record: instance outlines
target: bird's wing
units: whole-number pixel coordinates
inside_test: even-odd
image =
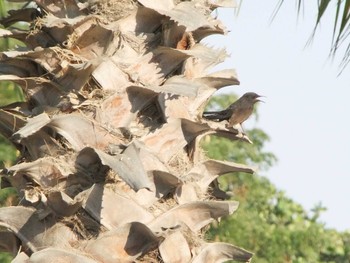
[[[232,113],[230,110],[226,109],[226,110],[219,111],[203,112],[203,117],[210,120],[219,120],[217,121],[227,120],[229,119]]]

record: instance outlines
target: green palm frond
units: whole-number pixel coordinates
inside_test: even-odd
[[[335,10],[333,30],[333,34],[331,42],[332,44],[330,54],[333,58],[335,56],[341,46],[347,46],[340,64],[340,72],[342,72],[350,62],[350,43],[349,39],[350,31],[350,0],[318,0],[318,8],[317,15],[314,28],[310,38],[309,42],[314,38],[316,31],[319,26],[322,19],[327,12],[331,11],[335,3]],[[272,18],[274,18],[285,1],[286,0],[279,0],[273,13]],[[298,14],[300,14],[303,4],[303,0],[295,0]]]

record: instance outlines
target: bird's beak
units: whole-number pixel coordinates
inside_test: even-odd
[[[257,102],[261,102],[266,103],[262,100],[259,99],[262,97],[266,98],[266,96],[260,95],[259,95],[256,99]]]

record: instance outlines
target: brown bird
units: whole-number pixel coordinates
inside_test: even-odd
[[[242,124],[246,120],[247,120],[252,113],[254,109],[254,104],[262,100],[257,99],[263,96],[257,94],[253,92],[246,93],[236,101],[229,106],[229,107],[224,110],[220,111],[204,112],[203,115],[204,118],[209,120],[218,121],[228,120],[231,127],[238,124]]]

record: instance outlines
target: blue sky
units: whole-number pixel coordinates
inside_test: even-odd
[[[212,45],[225,47],[231,56],[219,68],[233,68],[237,70],[242,85],[224,88],[224,92],[233,92],[240,95],[250,90],[266,96],[265,103],[259,106],[259,121],[248,120],[245,126],[255,125],[261,128],[269,134],[271,141],[266,148],[277,156],[279,160],[277,164],[264,174],[280,189],[285,191],[287,195],[304,206],[308,210],[320,202],[329,209],[321,215],[321,221],[325,222],[327,227],[342,230],[350,229],[350,116],[350,66],[338,77],[338,67],[342,52],[333,62],[328,57],[333,26],[333,18],[331,13],[323,21],[311,46],[305,46],[312,32],[316,16],[316,7],[307,0],[303,16],[297,17],[294,1],[286,1],[274,21],[270,25],[270,19],[277,1],[251,1],[245,0],[238,15],[234,15],[234,10],[220,9],[218,15],[231,32],[226,36],[219,36],[206,41]]]

